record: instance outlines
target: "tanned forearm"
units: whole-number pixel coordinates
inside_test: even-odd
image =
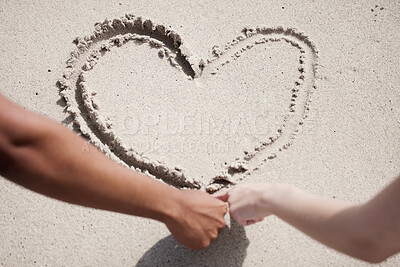
[[[39,193],[61,200],[80,205],[150,218],[163,221],[171,210],[172,203],[177,200],[179,190],[167,185],[151,179],[128,169],[110,160],[85,140],[63,126],[43,117],[25,110],[14,104],[7,102],[3,99],[3,105],[7,106],[7,115],[2,114],[0,125],[2,133],[3,153],[7,153],[7,157],[3,155],[4,166],[2,175],[23,186]]]
[[[187,247],[194,249],[202,249],[208,246],[225,226],[224,215],[227,209],[225,204],[203,192],[191,190],[180,190],[131,170],[112,161],[83,139],[65,127],[59,124],[11,103],[0,94],[0,174],[6,178],[29,189],[54,198],[71,203],[94,208],[112,211],[154,219],[165,223],[168,228],[177,240]]]

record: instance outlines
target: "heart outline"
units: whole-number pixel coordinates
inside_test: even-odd
[[[67,69],[59,81],[60,93],[67,103],[67,111],[74,116],[74,124],[78,127],[82,134],[88,136],[91,142],[98,147],[107,155],[120,163],[154,177],[159,178],[173,186],[200,189],[205,189],[209,192],[214,192],[223,187],[236,183],[256,169],[268,159],[274,158],[277,152],[289,147],[292,143],[299,126],[303,124],[308,112],[311,92],[315,88],[315,78],[317,62],[317,51],[314,44],[303,34],[292,28],[274,27],[268,27],[244,28],[242,34],[226,45],[223,51],[213,49],[214,58],[205,62],[192,54],[190,49],[184,44],[180,35],[160,24],[131,15],[127,15],[122,18],[95,24],[95,30],[91,35],[73,40],[77,47],[67,62]],[[218,66],[225,64],[227,60],[238,58],[247,49],[251,49],[251,41],[260,35],[269,37],[254,42],[273,42],[286,41],[300,50],[299,67],[300,76],[292,91],[291,104],[289,112],[299,117],[293,119],[285,118],[282,128],[277,130],[280,135],[270,138],[249,152],[242,158],[233,163],[219,175],[213,177],[207,185],[203,185],[195,179],[187,177],[179,168],[171,168],[160,162],[155,162],[148,158],[144,157],[132,148],[125,147],[119,137],[112,131],[109,122],[105,121],[96,110],[96,104],[91,97],[85,84],[85,72],[89,71],[94,67],[101,56],[115,46],[121,46],[131,40],[147,42],[152,46],[159,49],[164,48],[164,54],[168,59],[172,66],[180,69],[189,76],[195,79],[203,75],[213,75]],[[276,144],[284,132],[287,136],[287,140],[280,145]],[[274,146],[273,151],[266,157],[265,150]],[[256,165],[254,158],[262,158],[260,151],[265,155]],[[303,103],[300,107],[300,111],[294,107],[299,101]],[[239,54],[237,47],[242,47]]]

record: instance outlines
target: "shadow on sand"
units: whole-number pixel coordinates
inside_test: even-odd
[[[153,247],[144,254],[138,262],[136,266],[242,266],[244,260],[246,255],[246,250],[249,244],[244,228],[231,219],[231,227],[230,229],[226,227],[220,235],[208,248],[199,251],[186,249],[186,248],[175,240],[172,235],[165,238],[156,243]]]

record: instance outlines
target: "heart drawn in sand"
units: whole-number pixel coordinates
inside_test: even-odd
[[[74,117],[74,121],[84,135],[111,158],[125,165],[160,179],[175,186],[202,189],[214,192],[225,186],[237,183],[259,167],[263,163],[291,145],[309,110],[310,95],[315,87],[316,48],[305,35],[292,28],[268,27],[245,28],[240,35],[222,48],[213,47],[213,58],[205,60],[195,56],[178,33],[166,27],[132,15],[96,24],[94,34],[74,40],[77,47],[67,62],[67,69],[59,83],[61,94],[67,102],[67,109]],[[147,70],[139,64],[125,64],[123,68],[131,70],[117,80],[99,75],[107,71],[103,66],[135,56],[142,58],[143,65],[148,64]],[[143,140],[163,140],[167,146],[167,150],[149,151],[138,144]],[[125,78],[139,81],[130,88],[126,87],[120,93],[108,85],[106,81],[117,82]],[[121,130],[110,117],[110,111],[118,119],[124,118],[125,128]],[[207,148],[226,143],[229,149],[212,153]],[[157,123],[151,123],[143,117],[157,119]],[[276,62],[271,55],[276,52],[279,56]],[[272,129],[265,126],[273,119]],[[114,58],[118,53],[122,53],[118,60]],[[184,121],[183,126],[175,123],[179,121]],[[127,128],[134,131],[127,134]],[[143,123],[147,123],[145,132]],[[193,121],[188,123],[188,117]],[[165,121],[166,128],[162,128]]]

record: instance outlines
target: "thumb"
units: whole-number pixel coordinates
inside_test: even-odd
[[[229,189],[228,191],[220,193],[214,195],[212,196],[224,202],[227,202],[229,198]]]

